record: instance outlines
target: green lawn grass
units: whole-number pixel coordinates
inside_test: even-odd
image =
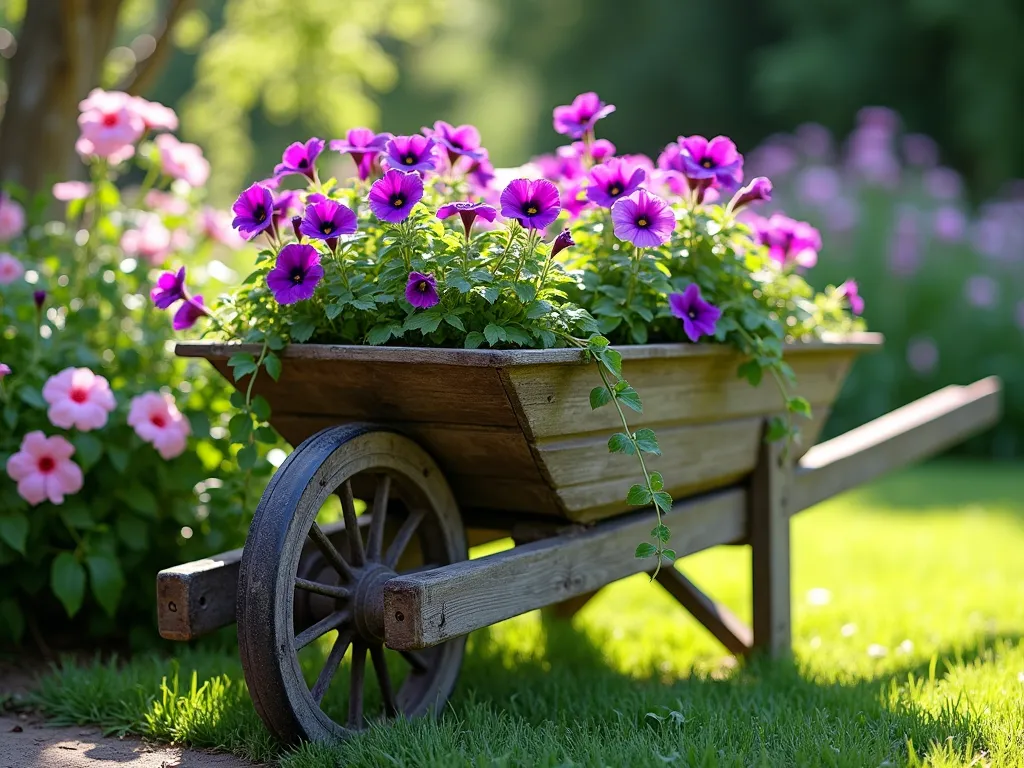
[[[456,694],[439,718],[374,728],[345,744],[282,751],[264,731],[249,702],[236,655],[229,651],[184,648],[175,659],[137,658],[126,665],[67,666],[44,680],[37,699],[55,721],[99,724],[111,730],[230,751],[293,768],[337,766],[901,766],[1024,766],[1024,466],[940,463],[904,473],[836,499],[796,518],[793,524],[794,663],[737,663],[657,585],[637,576],[604,590],[570,623],[545,620],[536,612],[473,634]],[[688,576],[749,621],[749,550],[735,546],[702,553],[679,563]]]

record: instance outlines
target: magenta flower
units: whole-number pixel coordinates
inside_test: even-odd
[[[423,181],[419,174],[412,172],[407,173],[399,170],[388,170],[383,176],[372,184],[368,198],[371,210],[380,220],[392,223],[398,223],[407,219],[415,205],[422,199],[424,190]]]
[[[25,268],[18,259],[9,253],[0,253],[0,285],[7,285],[21,279],[25,272]]]
[[[409,274],[405,295],[408,302],[414,307],[424,309],[431,307],[439,303],[440,299],[436,287],[436,278],[431,274],[426,274],[414,271]]]
[[[0,242],[11,240],[18,236],[25,229],[26,219],[24,208],[20,204],[5,193],[0,192]]]
[[[307,244],[289,244],[282,249],[272,270],[267,275],[267,284],[279,304],[286,305],[309,299],[314,295],[316,287],[325,274],[320,262],[320,256],[316,249]]]
[[[556,256],[563,250],[576,245],[568,228],[565,228],[555,239],[552,244],[550,256],[552,259]]]
[[[0,381],[2,381],[4,377],[10,374],[13,370],[6,364],[0,362]]]
[[[478,160],[474,160],[467,171],[467,177],[472,186],[477,190],[486,190],[495,177],[494,168],[489,160],[487,150],[481,148],[482,158]]]
[[[493,222],[497,214],[497,210],[492,206],[485,203],[465,201],[449,203],[439,208],[436,214],[437,218],[444,220],[458,213],[462,221],[467,239],[468,239],[474,222],[478,216],[487,221]]]
[[[675,227],[676,217],[670,206],[665,201],[641,188],[626,197],[620,199],[611,208],[614,235],[621,240],[627,241],[638,247],[656,247],[663,244],[669,240]]]
[[[18,451],[7,460],[6,469],[8,475],[16,482],[19,495],[33,506],[47,500],[56,505],[62,504],[66,495],[77,493],[83,486],[83,474],[79,466],[70,459],[75,452],[74,446],[62,436],[46,437],[42,431],[36,430],[25,435]]]
[[[231,225],[247,240],[251,240],[272,225],[274,208],[274,200],[270,190],[258,184],[253,184],[240,195],[231,208],[235,215]]]
[[[737,151],[733,142],[725,136],[718,136],[709,140],[699,134],[688,137],[678,137],[678,154],[674,154],[668,147],[662,155],[663,159],[668,152],[669,168],[682,172],[691,183],[691,187],[696,188],[703,185],[698,182],[711,180],[709,186],[720,186],[732,190],[742,182],[743,157]]]
[[[106,425],[109,413],[116,409],[116,402],[106,377],[95,375],[89,368],[73,368],[69,367],[50,377],[43,386],[42,393],[43,398],[49,405],[47,415],[52,425],[65,429],[75,428],[82,432],[101,428]]]
[[[589,151],[591,159],[596,163],[600,163],[607,159],[614,157],[616,150],[615,145],[606,139],[597,139],[591,143]],[[584,142],[580,141],[576,141],[571,144],[571,147],[576,156],[580,158],[584,157],[586,150]]]
[[[314,239],[327,240],[343,235],[354,234],[357,230],[357,223],[356,214],[346,206],[334,200],[325,198],[321,202],[307,204],[299,229],[301,234]]]
[[[300,193],[295,190],[285,190],[274,195],[273,208],[273,226],[276,230],[280,229],[284,221],[290,220],[294,212],[301,212],[303,208]],[[325,196],[314,193],[307,197],[307,202],[312,203],[327,199]]]
[[[588,132],[592,131],[597,121],[607,116],[616,110],[614,105],[605,105],[593,91],[578,95],[570,105],[558,106],[553,111],[553,125],[556,132],[578,139]]]
[[[463,156],[478,160],[485,156],[481,150],[481,139],[478,129],[471,125],[462,125],[455,127],[444,121],[435,121],[433,129],[423,127],[423,133],[445,148],[450,163],[454,164],[459,157]]]
[[[758,217],[752,221],[756,241],[768,247],[770,258],[784,268],[794,265],[807,268],[814,266],[817,262],[818,252],[821,248],[821,240],[819,232],[813,227],[805,222],[799,222],[776,212],[768,219]]]
[[[697,342],[700,337],[704,335],[710,336],[714,335],[717,322],[722,313],[720,309],[702,299],[699,286],[695,283],[691,283],[682,294],[677,293],[668,295],[671,313],[682,320],[684,331],[688,338],[693,342]]]
[[[570,220],[574,220],[579,217],[582,211],[594,205],[587,198],[586,184],[582,181],[578,181],[568,185],[563,185],[560,198],[561,208],[568,213]]]
[[[848,301],[852,312],[857,315],[862,314],[864,309],[864,299],[859,295],[857,283],[853,280],[847,280],[838,287],[836,292],[838,296],[845,297]]]
[[[605,163],[594,167],[588,176],[587,195],[588,199],[600,206],[609,208],[619,199],[633,193],[646,178],[646,174],[644,170],[621,158],[612,158]]]
[[[560,200],[558,191],[554,184],[544,179],[533,180],[517,179],[510,182],[500,195],[501,215],[507,219],[516,219],[524,228],[535,229],[544,229],[556,219],[560,211]]]
[[[157,308],[162,309],[167,309],[176,302],[186,297],[185,281],[186,277],[186,269],[183,265],[177,272],[165,272],[160,275],[155,286],[151,292],[151,298]]]
[[[384,149],[385,145],[393,136],[389,133],[375,133],[370,129],[362,127],[349,129],[345,139],[332,140],[329,145],[330,149],[345,154],[350,154],[355,162],[360,180],[365,181],[372,174],[379,155]]]
[[[434,155],[435,141],[431,138],[416,134],[409,136],[396,136],[386,142],[384,150],[385,154],[385,161],[389,168],[398,169],[409,172],[418,171],[423,172],[436,170],[436,159]]]
[[[314,137],[309,139],[305,143],[297,142],[293,143],[287,147],[282,156],[282,162],[276,165],[274,169],[274,176],[278,178],[294,174],[302,175],[312,180],[314,176],[316,160],[323,150],[325,145],[325,141]]]
[[[729,207],[732,211],[737,211],[751,203],[764,201],[765,202],[770,202],[773,189],[770,180],[765,177],[760,176],[754,178],[745,186],[738,190],[734,197],[730,202]]]
[[[193,297],[186,296],[184,302],[180,305],[173,318],[172,323],[173,330],[179,331],[186,330],[190,328],[202,317],[209,314],[209,310],[205,307],[202,295],[197,295]]]

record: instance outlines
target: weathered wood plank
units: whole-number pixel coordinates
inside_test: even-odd
[[[887,473],[935,454],[996,423],[1001,414],[1001,384],[998,378],[990,377],[966,386],[949,386],[813,448],[803,457],[795,474],[794,485],[788,504],[788,513],[794,514],[830,497]]]
[[[428,647],[531,610],[588,592],[624,577],[653,568],[652,560],[637,560],[632,554],[637,543],[648,539],[654,515],[648,510],[614,519],[578,533],[556,536],[475,560],[390,580],[384,587],[386,645],[402,651]],[[741,540],[746,535],[746,495],[743,489],[737,488],[677,503],[664,519],[673,530],[672,544],[680,557],[720,544]]]
[[[753,636],[750,628],[741,621],[726,607],[713,601],[675,567],[669,566],[661,569],[656,577],[657,581],[719,641],[733,654],[742,655],[749,652],[753,643]]]
[[[757,467],[752,477],[748,497],[748,522],[752,557],[753,647],[776,657],[788,654],[791,649],[791,631],[790,534],[786,495],[792,474],[788,462],[784,461],[784,448],[782,443],[763,443]]]

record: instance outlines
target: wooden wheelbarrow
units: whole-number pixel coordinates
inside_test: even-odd
[[[654,515],[623,508],[623,492],[635,479],[634,463],[606,451],[607,435],[618,427],[613,409],[591,410],[588,397],[597,375],[578,350],[493,351],[293,345],[283,351],[284,371],[277,382],[259,376],[254,388],[272,404],[272,425],[297,448],[272,477],[255,514],[244,548],[163,571],[158,576],[159,630],[166,639],[189,640],[236,621],[242,664],[254,706],[270,730],[283,741],[343,739],[376,717],[415,716],[440,708],[454,688],[469,632],[548,605],[570,614],[601,586],[654,567],[632,555],[637,542],[648,538]],[[664,567],[656,579],[733,653],[790,651],[790,516],[845,490],[943,450],[998,420],[1001,383],[996,378],[947,388],[784,461],[782,447],[763,441],[766,420],[783,408],[780,394],[768,384],[754,388],[736,376],[736,354],[721,346],[664,344],[621,348],[626,375],[647,403],[630,428],[656,427],[663,454],[651,461],[677,502],[665,518],[679,558],[721,544],[749,544],[753,563],[753,626],[749,629],[690,582],[677,568]],[[882,343],[877,334],[859,334],[829,341],[791,345],[785,354],[815,415],[803,430],[803,445],[813,444],[855,356]],[[179,343],[180,355],[206,358],[223,373],[238,345]],[[469,561],[468,546],[508,536],[516,547]],[[327,658],[303,662],[303,649],[320,639]],[[328,524],[324,510],[333,496],[341,518]],[[367,656],[377,683],[368,681]]]

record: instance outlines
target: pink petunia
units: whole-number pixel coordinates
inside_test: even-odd
[[[23,207],[4,193],[0,193],[0,242],[10,240],[20,235],[25,227],[26,219]]]
[[[80,105],[82,111],[77,120],[82,133],[76,144],[76,150],[83,156],[100,156],[115,164],[134,156],[134,145],[143,135],[147,126],[126,94],[118,92],[105,92],[95,88]]]
[[[102,428],[106,424],[109,412],[115,410],[116,402],[106,379],[95,374],[87,368],[73,368],[69,367],[49,378],[42,389],[43,397],[50,406],[48,410],[48,418],[54,426],[66,429],[74,427],[82,431]]]
[[[17,483],[18,493],[30,504],[34,506],[48,499],[53,504],[62,504],[66,495],[77,493],[83,487],[83,474],[79,466],[70,459],[76,448],[62,436],[46,437],[42,431],[35,430],[26,434],[18,451],[9,458],[6,465],[7,474]]]
[[[176,407],[173,397],[157,392],[147,392],[132,398],[127,422],[135,431],[141,439],[153,445],[163,459],[169,460],[183,453],[187,445],[187,439],[191,432],[189,422]]]
[[[19,280],[23,276],[25,271],[24,267],[18,259],[9,253],[0,253],[0,285],[7,285]]]
[[[7,375],[11,374],[12,370],[9,365],[0,362],[0,383]]]

